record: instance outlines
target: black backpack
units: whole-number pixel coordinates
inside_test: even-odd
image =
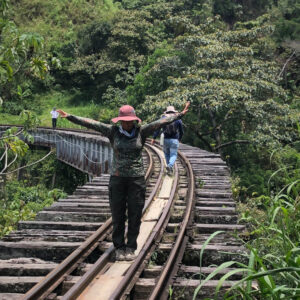
[[[172,136],[176,134],[177,132],[176,121],[175,121],[171,123],[167,125],[166,124],[163,128],[163,131],[164,135]]]

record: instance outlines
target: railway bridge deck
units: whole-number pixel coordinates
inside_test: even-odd
[[[140,241],[136,260],[118,273],[119,278],[114,284],[102,280],[112,277],[116,280],[116,275],[108,276],[117,268],[114,258],[114,251],[111,239],[111,222],[108,198],[108,187],[109,175],[105,173],[109,170],[111,154],[107,140],[91,132],[67,132],[42,128],[35,132],[35,142],[51,148],[55,147],[59,159],[93,176],[93,180],[78,188],[74,193],[39,212],[34,220],[19,222],[18,229],[0,240],[0,300],[38,299],[166,299],[170,291],[179,299],[192,299],[196,288],[225,261],[232,260],[244,262],[246,251],[236,236],[245,227],[238,224],[236,205],[231,192],[230,171],[220,156],[185,144],[180,144],[180,153],[176,166],[174,176],[170,177],[164,173],[163,155],[158,146],[146,145],[143,155],[147,182],[147,201],[144,210],[142,230],[148,231],[144,241]],[[204,283],[196,298],[213,297],[220,277],[235,269],[226,267]],[[244,275],[234,271],[232,276],[223,283],[219,298],[222,299],[222,294]],[[107,284],[108,294],[100,289]]]

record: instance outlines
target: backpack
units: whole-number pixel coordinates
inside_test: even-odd
[[[176,134],[177,133],[176,122],[176,121],[173,122],[163,127],[163,131],[164,135],[172,136]]]

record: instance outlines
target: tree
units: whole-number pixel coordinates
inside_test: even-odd
[[[26,153],[28,151],[29,147],[26,142],[27,141],[33,143],[33,137],[27,131],[37,126],[39,122],[39,120],[36,115],[29,111],[23,111],[20,115],[21,121],[23,121],[23,128],[12,127],[8,129],[1,135],[0,140],[0,152],[1,150],[0,163],[1,166],[0,171],[0,175],[5,175],[10,166],[12,166],[14,162],[16,162],[18,158],[23,157]],[[19,137],[22,135],[25,141]]]
[[[3,102],[3,107],[10,112],[17,114],[24,108],[24,98],[31,96],[31,83],[35,80],[43,80],[49,71],[49,64],[46,58],[47,54],[44,53],[44,38],[35,33],[25,33],[21,34],[18,28],[14,22],[8,19],[7,15],[9,0],[0,0],[0,37],[1,41],[0,50],[0,91]],[[51,57],[51,64],[54,65],[59,66],[59,62],[55,57]]]
[[[286,40],[299,40],[300,36],[300,0],[278,0],[277,9],[274,9],[274,14],[276,18],[274,22],[276,26],[275,34],[275,38],[280,42]]]
[[[110,85],[116,88],[124,89],[126,85],[133,82],[134,76],[141,65],[145,63],[146,57],[155,47],[155,37],[151,32],[152,25],[149,19],[149,13],[142,11],[129,11],[121,10],[115,19],[111,23],[99,21],[89,25],[79,34],[79,46],[75,62],[70,66],[69,70],[73,77],[76,84],[83,89],[91,89],[93,94],[98,100]],[[103,45],[99,45],[99,40],[103,41]],[[93,89],[89,88],[93,85]]]
[[[192,102],[191,115],[184,121],[195,139],[200,139],[200,145],[212,150],[222,153],[224,148],[234,144],[251,143],[262,145],[271,145],[279,141],[287,143],[291,141],[294,135],[289,107],[285,102],[286,98],[285,92],[278,83],[278,75],[280,70],[272,60],[268,42],[266,38],[273,32],[273,28],[266,24],[253,24],[251,28],[245,29],[242,24],[238,24],[236,29],[229,32],[217,25],[216,21],[208,20],[209,22],[195,28],[187,35],[176,37],[175,48],[183,53],[182,57],[188,56],[192,63],[184,69],[179,77],[169,77],[169,86],[166,90],[155,96],[148,96],[142,107],[142,112],[150,118],[158,115],[170,104],[181,107],[187,99]],[[267,18],[262,18],[261,23],[266,22]]]
[[[30,77],[44,79],[46,74],[49,70],[49,66],[46,60],[43,56],[43,38],[35,33],[20,34],[19,30],[15,24],[7,18],[8,4],[8,0],[0,0],[0,37],[1,41],[0,50],[0,93],[1,91],[0,105],[8,107],[17,107],[15,113],[22,111],[20,114],[21,123],[23,120],[23,128],[21,129],[14,127],[8,129],[0,136],[0,175],[5,175],[10,166],[12,166],[17,159],[25,155],[29,147],[26,143],[26,141],[33,142],[33,138],[27,131],[36,127],[39,121],[35,114],[27,110],[22,110],[22,105],[26,97],[31,96],[30,86],[23,90],[21,85],[25,86],[24,82],[28,81]],[[12,104],[16,99],[21,101],[18,104]],[[54,59],[53,63],[60,63]],[[22,133],[24,140],[20,138]]]
[[[232,25],[238,21],[246,21],[257,17],[267,12],[267,11],[277,0],[246,0],[248,1],[242,0],[214,0],[213,10],[215,15],[217,14],[221,16],[223,20]]]

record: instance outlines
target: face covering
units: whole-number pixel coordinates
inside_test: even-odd
[[[131,138],[135,136],[135,128],[134,126],[131,132],[132,133],[129,133],[125,130],[123,129],[121,125],[119,127],[119,131],[122,135],[123,134],[128,137]]]

